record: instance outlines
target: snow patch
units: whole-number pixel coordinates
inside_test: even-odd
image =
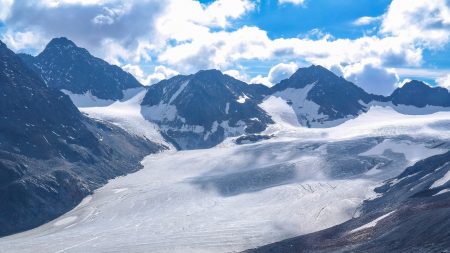
[[[245,103],[248,98],[249,100],[249,97],[247,95],[243,94],[243,96],[238,96],[240,97],[236,100],[237,102],[242,104]]]
[[[173,148],[171,144],[167,143],[160,133],[159,128],[157,125],[151,122],[147,121],[141,113],[141,108],[140,104],[146,93],[146,89],[142,89],[136,95],[124,101],[117,101],[108,106],[100,107],[82,107],[78,109],[92,118],[109,122],[120,127],[129,133],[146,138],[154,142]],[[130,89],[129,92],[125,91],[126,98],[137,91]]]
[[[172,104],[172,103],[179,95],[185,88],[188,84],[190,80],[188,80],[186,81],[180,85],[179,89],[174,93],[170,99],[168,104]]]
[[[444,189],[442,190],[437,193],[432,196],[435,196],[440,195],[445,193],[450,192],[450,189]]]
[[[273,97],[280,98],[285,101],[285,102],[295,113],[298,123],[303,126],[317,128],[326,128],[336,126],[353,117],[350,116],[342,119],[330,120],[329,116],[319,113],[320,106],[314,102],[307,99],[308,94],[315,84],[314,82],[300,89],[290,88],[275,93],[270,96],[263,102],[261,106],[264,107],[275,120],[287,122],[291,125],[296,126],[293,120],[291,111],[286,108],[286,106],[282,105],[280,100],[274,100]]]
[[[114,103],[116,101],[112,100],[106,100],[98,98],[91,93],[91,91],[87,91],[86,93],[82,94],[76,94],[64,89],[60,90],[65,94],[69,96],[75,106],[79,108],[94,107],[101,107],[108,106]]]
[[[295,127],[299,127],[300,125],[297,118],[296,114],[292,107],[288,105],[286,100],[280,97],[270,96],[262,102],[259,106],[271,116],[273,121],[277,124],[290,128]]]
[[[152,106],[142,106],[142,113],[144,117],[148,120],[158,122],[174,121],[177,117],[177,110],[176,106],[167,104],[160,103],[160,104]]]
[[[376,219],[364,225],[350,231],[350,234],[363,230],[369,228],[375,227],[379,221],[380,221],[389,216],[396,211],[392,211],[388,213],[384,215],[383,215]]]
[[[450,182],[450,171],[447,171],[445,175],[440,179],[436,180],[430,187],[430,189],[432,189],[442,186],[448,182],[449,180]]]

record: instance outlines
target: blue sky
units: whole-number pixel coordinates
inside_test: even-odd
[[[318,29],[331,34],[335,37],[340,38],[356,38],[363,35],[365,29],[355,28],[352,24],[353,21],[363,16],[379,16],[385,12],[390,2],[386,0],[361,0],[357,1],[353,0],[329,1],[330,0],[314,0],[306,1],[304,5],[280,4],[276,0],[262,1],[258,10],[243,18],[239,23],[254,25],[268,31],[270,37],[274,38],[285,37],[296,37],[306,33],[311,30]]]
[[[145,84],[151,84],[179,73],[188,74],[207,68],[217,68],[232,76],[251,83],[262,83],[270,86],[287,77],[299,67],[315,64],[320,64],[373,93],[388,94],[406,79],[421,79],[432,85],[450,86],[450,60],[448,56],[450,52],[450,0],[425,1],[421,0],[258,0],[169,0],[164,1],[150,0],[54,0],[28,1],[0,0],[0,39],[15,51],[36,54],[42,50],[51,38],[65,36],[94,54],[129,71]]]

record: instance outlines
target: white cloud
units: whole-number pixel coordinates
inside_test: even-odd
[[[353,22],[353,25],[360,26],[364,26],[372,24],[377,22],[381,20],[382,20],[383,17],[381,16],[374,17],[368,16],[364,16],[359,18]]]
[[[0,21],[2,21],[6,19],[9,16],[11,7],[14,1],[15,0],[0,0],[0,7],[1,5],[0,12]]]
[[[153,73],[146,75],[140,66],[136,65],[128,64],[122,67],[124,70],[132,74],[144,85],[151,85],[156,83],[162,80],[170,78],[179,74],[178,72],[165,66],[160,65],[155,67]]]
[[[381,95],[390,95],[397,86],[398,86],[399,78],[395,71],[391,69],[387,69],[380,66],[375,65],[371,63],[362,63],[360,64],[356,64],[352,66],[348,66],[344,68],[344,76],[347,80],[351,81],[362,88],[369,93]]]
[[[144,62],[151,62],[176,72],[191,73],[203,69],[216,68],[222,70],[228,70],[229,74],[248,80],[245,68],[238,68],[243,61],[259,61],[263,64],[275,62],[297,62],[319,64],[331,69],[338,74],[349,75],[351,68],[353,77],[361,79],[379,68],[390,67],[405,69],[419,69],[423,62],[423,51],[427,48],[438,48],[448,42],[450,30],[448,26],[450,22],[448,0],[393,0],[386,13],[378,17],[363,17],[355,21],[354,25],[365,25],[380,21],[380,30],[374,35],[368,35],[354,39],[336,38],[315,28],[302,37],[288,38],[270,38],[265,30],[252,26],[236,26],[236,20],[256,9],[260,1],[240,0],[218,0],[206,5],[194,0],[132,0],[128,1],[106,0],[47,0],[43,1],[31,0],[29,1],[16,1],[8,11],[0,10],[0,18],[4,15],[7,30],[2,39],[8,35],[7,44],[18,50],[24,47],[42,47],[42,39],[46,40],[58,36],[67,36],[96,55],[118,65],[130,64],[135,67]],[[143,81],[151,83],[169,74],[161,69],[149,75],[134,68],[128,67],[132,71]],[[255,77],[251,81],[270,85],[279,80],[274,73]],[[279,0],[278,3],[305,4],[303,0]],[[382,76],[393,80],[391,71],[381,71]],[[369,63],[374,69],[363,67]],[[0,0],[0,3],[7,2],[13,0]],[[36,37],[27,39],[32,34]]]
[[[443,76],[437,79],[436,81],[439,86],[449,89],[450,87],[450,74],[445,75],[447,76]]]
[[[30,48],[36,47],[37,45],[40,47],[44,47],[44,46],[48,41],[44,38],[35,33],[30,31],[22,32],[16,32],[6,31],[1,37],[2,41],[6,44],[7,44],[9,48],[15,51],[20,51],[21,49]]]
[[[384,34],[391,35],[410,42],[411,43],[417,43],[429,47],[441,47],[449,41],[450,31],[450,5],[448,0],[435,0],[431,1],[417,0],[394,0],[390,5],[387,12],[384,16],[381,30]]]
[[[269,87],[272,87],[273,85],[268,79],[268,77],[265,77],[261,75],[257,75],[257,76],[253,78],[250,80],[250,84],[261,84],[265,85]]]
[[[392,66],[402,65],[411,66],[419,66],[422,60],[422,49],[394,38],[363,37],[356,39],[331,39],[327,37],[317,40],[306,38],[282,38],[273,40],[269,38],[266,32],[256,27],[249,27],[245,26],[233,31],[207,32],[196,38],[168,47],[159,54],[159,61],[172,66],[180,68],[184,71],[190,71],[207,68],[226,69],[240,60],[272,60],[301,59],[307,62],[329,66],[338,64],[345,65],[359,63],[362,59],[375,61]]]
[[[244,73],[238,70],[234,69],[231,69],[223,71],[223,73],[232,77],[238,80],[245,82],[249,82],[249,77]]]
[[[290,63],[281,63],[274,66],[269,70],[267,77],[262,77],[264,76],[259,75],[251,79],[250,83],[258,83],[263,84],[270,87],[280,82],[280,81],[288,78],[297,71],[298,67],[297,63],[292,62],[288,62]]]
[[[48,0],[44,1],[31,0],[29,1],[15,1],[11,7],[10,13],[4,22],[8,33],[12,34],[21,33],[31,33],[48,41],[52,38],[64,36],[72,40],[81,46],[86,48],[97,56],[108,59],[111,63],[124,62],[134,62],[144,56],[141,45],[152,43],[149,39],[154,31],[154,21],[164,8],[163,3],[155,0],[133,0],[127,1],[107,0],[103,1],[97,0],[92,1],[76,0],[52,1]],[[38,50],[43,50],[42,45],[38,43],[33,45],[28,43],[27,47],[31,46]],[[113,50],[120,48],[119,53]],[[149,55],[150,51],[145,53]]]
[[[175,76],[179,74],[178,72],[174,70],[161,65],[160,66],[156,66],[154,69],[154,72],[147,77],[147,84],[154,84],[162,80]]]
[[[285,4],[290,3],[288,4],[300,5],[304,4],[305,0],[278,0],[279,4]]]
[[[268,75],[268,79],[272,84],[276,84],[282,80],[285,79],[289,78],[292,74],[296,72],[298,68],[297,64],[293,62],[289,62],[291,63],[282,63],[278,64],[271,68]]]

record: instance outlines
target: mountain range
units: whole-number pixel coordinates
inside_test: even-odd
[[[275,138],[280,131],[293,128],[331,128],[363,116],[374,107],[386,107],[403,114],[424,114],[450,110],[450,94],[447,89],[412,80],[397,88],[390,96],[371,95],[355,84],[318,65],[300,68],[290,77],[269,88],[260,84],[248,84],[216,70],[204,70],[188,75],[178,75],[149,86],[143,86],[129,73],[96,57],[66,38],[55,38],[37,56],[15,54],[0,41],[0,198],[0,237],[39,226],[65,213],[79,204],[83,198],[105,184],[109,179],[142,169],[141,161],[147,155],[161,152],[171,147],[158,139],[141,133],[154,126],[154,132],[177,150],[207,149],[219,145],[245,144]],[[382,197],[366,200],[362,205],[359,217],[330,228],[254,249],[248,252],[317,252],[336,251],[379,252],[403,249],[409,244],[411,251],[423,249],[419,245],[427,245],[438,250],[448,248],[448,206],[447,182],[438,185],[434,184],[449,173],[450,152],[419,161],[405,169],[403,173],[384,182],[374,190]],[[364,171],[377,162],[389,165],[392,154],[384,154],[382,160],[347,157],[335,150],[339,155],[327,159],[341,163],[337,178],[347,176],[343,171],[349,166],[357,167]],[[242,188],[239,173],[222,180],[220,171],[212,175],[207,174],[195,184],[211,181],[226,193],[233,187]],[[431,149],[449,149],[449,143],[425,143]],[[363,226],[378,218],[381,225]],[[420,236],[414,242],[401,234]],[[265,182],[277,179],[276,175],[261,179]],[[316,151],[317,146],[306,146],[301,149]],[[369,142],[378,144],[385,140],[370,139]],[[350,145],[346,151],[353,152],[357,149]],[[107,117],[98,117],[105,112],[109,113]],[[284,178],[277,183],[290,181]],[[232,185],[221,185],[231,181]]]

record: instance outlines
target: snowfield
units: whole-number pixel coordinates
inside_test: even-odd
[[[157,125],[149,121],[145,120],[141,113],[141,108],[140,104],[146,93],[146,89],[142,88],[132,88],[124,91],[124,98],[120,101],[102,100],[88,93],[81,95],[77,94],[73,94],[67,91],[63,91],[68,95],[69,95],[73,103],[78,107],[80,111],[84,113],[88,116],[95,119],[110,122],[122,128],[132,134],[146,138],[154,142],[165,145],[169,148],[173,149],[173,146],[165,141],[161,134]]]
[[[336,127],[324,129],[310,129],[299,127],[292,120],[296,112],[289,112],[287,107],[275,108],[284,105],[275,99],[271,105],[277,123],[265,132],[276,136],[272,139],[252,144],[236,145],[229,139],[217,147],[204,150],[180,151],[170,151],[146,157],[142,162],[144,168],[138,172],[114,179],[85,199],[76,208],[57,219],[35,229],[0,239],[0,252],[225,252],[239,251],[331,227],[358,215],[358,208],[364,199],[376,197],[373,188],[400,173],[408,166],[421,159],[446,152],[441,144],[449,140],[450,113],[445,112],[428,115],[403,115],[388,107],[373,107],[369,112]],[[82,109],[91,116],[103,119],[112,118],[124,128],[150,138],[153,134],[138,129],[145,124],[136,114],[133,122],[121,121],[131,112],[121,113],[119,109],[127,106],[126,101],[102,107]],[[370,227],[379,219],[365,226]]]

